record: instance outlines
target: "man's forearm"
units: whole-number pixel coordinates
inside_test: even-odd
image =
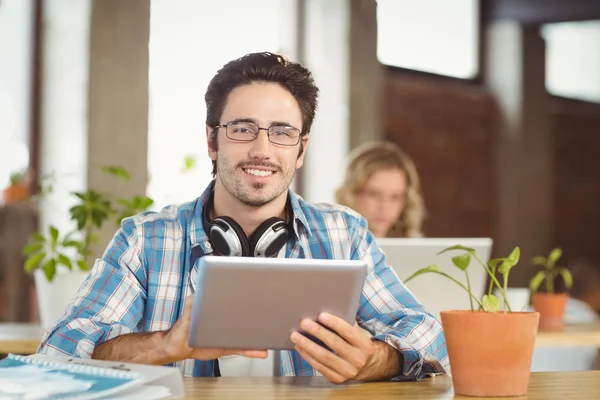
[[[178,361],[170,358],[164,348],[164,342],[165,332],[160,332],[140,333],[133,333],[120,336],[114,338],[97,346],[92,355],[93,359],[128,362],[157,365],[163,365]]]
[[[400,352],[390,345],[384,342],[377,340],[374,341],[377,349],[371,360],[371,361],[360,375],[360,380],[369,381],[381,381],[388,380],[397,376],[402,373],[403,356]]]

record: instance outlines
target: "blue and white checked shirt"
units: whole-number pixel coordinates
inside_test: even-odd
[[[62,319],[43,337],[38,353],[90,358],[96,345],[123,334],[167,330],[175,323],[183,309],[183,299],[194,292],[198,273],[198,265],[189,268],[191,249],[199,245],[205,255],[213,252],[202,224],[202,208],[209,195],[210,185],[198,199],[181,205],[169,206],[158,212],[147,212],[125,219],[101,258],[97,260],[90,274],[68,306]],[[365,260],[369,266],[360,301],[356,322],[378,339],[385,342],[402,352],[404,359],[402,374],[395,379],[422,378],[433,374],[449,372],[448,356],[441,324],[417,301],[386,262],[384,256],[367,227],[366,220],[348,208],[334,205],[310,205],[290,190],[289,195],[293,210],[295,238],[287,243],[286,258],[359,259]],[[296,375],[313,376],[317,372],[295,351],[280,351],[280,373],[284,376]],[[214,362],[189,359],[175,363],[185,376],[214,376]]]

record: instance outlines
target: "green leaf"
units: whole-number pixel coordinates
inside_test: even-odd
[[[30,255],[39,251],[44,247],[44,243],[34,242],[30,243],[23,248],[22,253],[25,256]]]
[[[550,253],[548,257],[548,266],[551,270],[556,264],[556,263],[563,253],[561,248],[554,248]]]
[[[130,181],[130,175],[123,167],[117,166],[107,166],[102,168],[102,171],[107,174],[123,180],[126,181]]]
[[[573,284],[573,281],[571,272],[567,269],[563,267],[559,267],[558,266],[557,271],[562,277],[564,281],[567,288],[571,288]]]
[[[426,267],[418,270],[406,279],[404,280],[404,284],[405,283],[422,274],[432,272],[440,272],[440,270],[439,266],[435,265],[430,265]]]
[[[133,202],[127,199],[118,199],[118,203],[126,207],[133,207]]]
[[[52,281],[56,273],[56,260],[52,259],[51,259],[43,266],[43,270],[48,280],[48,281]]]
[[[87,196],[86,195],[86,194],[79,192],[74,192],[73,195],[74,195],[80,199],[84,201],[85,201]]]
[[[146,196],[144,199],[143,208],[144,206],[144,211],[151,207],[154,203],[154,200],[151,198]]]
[[[482,297],[482,302],[484,311],[489,312],[495,312],[499,310],[500,308],[500,302],[498,298],[494,295],[489,295],[487,294]]]
[[[83,245],[82,244],[81,242],[74,240],[68,240],[70,241],[63,242],[62,245],[64,247],[71,247],[78,248]]]
[[[89,269],[88,265],[87,264],[84,260],[79,260],[78,259],[77,264],[80,270],[84,271],[88,271]]]
[[[80,230],[84,228],[86,224],[87,216],[86,210],[85,210],[84,206],[80,205],[78,205],[73,207],[69,210],[71,215],[71,219],[77,223],[77,228]]]
[[[530,281],[529,288],[531,292],[536,292],[543,281],[546,275],[546,271],[539,271]]]
[[[197,161],[195,157],[192,155],[188,155],[184,157],[184,163],[180,171],[181,173],[185,173],[191,170],[195,167]]]
[[[475,250],[472,248],[467,247],[460,245],[456,245],[447,248],[437,253],[437,255],[440,255],[446,252],[454,250],[461,250],[466,251],[472,255],[476,254],[475,253]]]
[[[103,223],[107,216],[107,214],[101,211],[97,210],[93,210],[92,213],[92,220],[95,225],[97,228],[101,228]]]
[[[521,250],[517,245],[504,260],[506,262],[510,264],[511,268],[515,266],[519,261],[521,258]]]
[[[31,234],[31,240],[37,242],[41,242],[45,243],[46,242],[46,238],[40,233],[39,232],[35,232]]]
[[[547,264],[547,260],[545,256],[536,256],[531,259],[531,263],[534,265],[546,266]]]
[[[69,269],[70,270],[74,269],[71,261],[67,256],[63,254],[59,254],[58,257],[58,263],[63,265]]]
[[[495,271],[499,263],[503,262],[506,259],[502,258],[495,258],[497,259],[492,259],[488,261],[488,266],[494,271]]]
[[[58,242],[59,233],[58,229],[52,225],[51,224],[49,228],[51,239],[50,245],[53,249],[57,244]]]
[[[459,255],[452,258],[452,262],[455,263],[453,264],[463,271],[465,271],[469,265],[471,260],[471,256],[470,253],[464,253],[466,254]]]
[[[499,272],[504,275],[507,274],[510,270],[512,268],[517,264],[520,258],[520,249],[519,247],[515,247],[508,257],[506,257],[504,262],[499,267]]]
[[[33,255],[26,260],[24,266],[25,270],[27,273],[31,273],[32,271],[38,267],[42,260],[46,257],[46,253],[44,252],[40,252]]]

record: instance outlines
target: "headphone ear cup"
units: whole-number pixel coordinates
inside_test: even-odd
[[[289,236],[286,223],[282,218],[272,217],[263,222],[254,232],[250,240],[249,247],[249,255],[256,257],[276,257],[283,246],[287,243]]]
[[[210,232],[210,239],[212,244],[220,255],[225,256],[249,256],[249,247],[248,240],[242,228],[236,221],[229,217],[225,216],[221,216],[216,218],[213,222]]]

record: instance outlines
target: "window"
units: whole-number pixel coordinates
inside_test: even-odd
[[[478,73],[479,13],[478,0],[377,0],[377,14],[378,36],[377,54],[380,62],[387,65],[467,79],[474,78]]]
[[[586,21],[582,22],[556,23],[543,25],[542,33],[546,41],[547,56],[546,61],[546,88],[552,94],[560,96],[596,102],[600,102],[600,21]]]
[[[29,164],[29,152],[28,141],[30,114],[31,49],[33,12],[32,0],[3,0],[0,5],[0,54],[2,54],[0,64],[0,191],[9,184],[9,178],[12,173],[25,171]]]
[[[150,63],[149,75],[150,95],[149,124],[149,181],[148,195],[154,199],[157,208],[194,199],[199,196],[211,179],[212,164],[207,154],[205,126],[205,110],[204,95],[209,82],[218,69],[231,60],[253,51],[277,51],[280,46],[281,0],[225,0],[213,1],[183,0],[153,0],[151,4]],[[185,158],[197,160],[194,168],[185,172],[183,168]]]

